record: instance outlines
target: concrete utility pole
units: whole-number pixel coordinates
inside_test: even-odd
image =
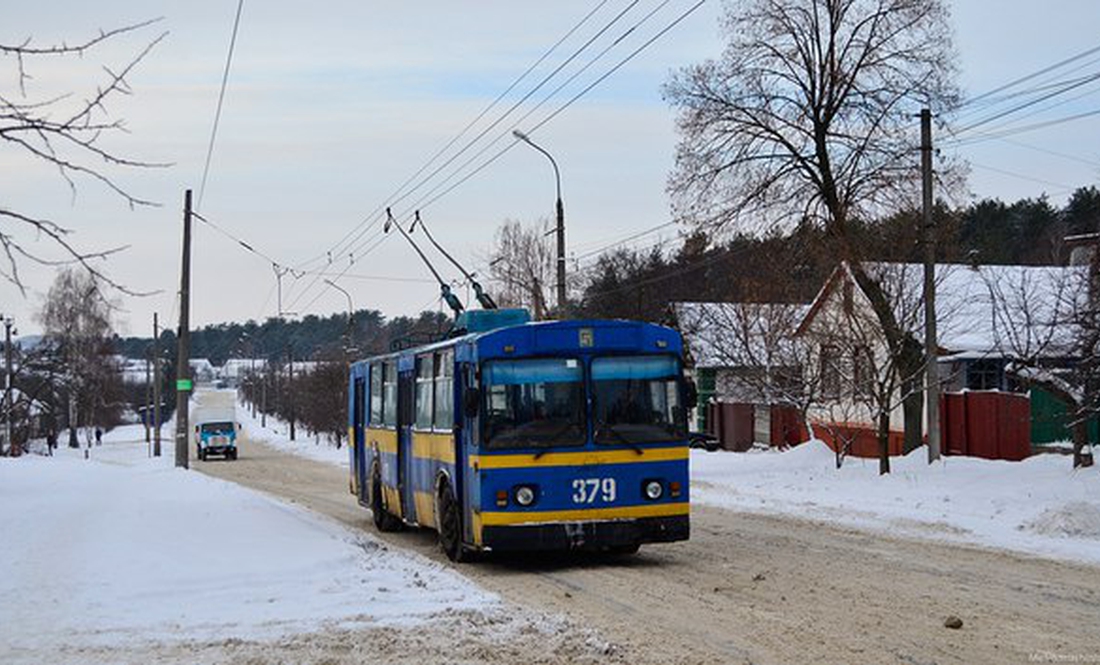
[[[6,374],[5,399],[6,423],[5,422],[6,437],[9,454],[14,457],[19,454],[13,439],[12,414],[12,356],[11,333],[12,326],[14,322],[11,317],[4,317],[5,333],[5,352]]]
[[[294,377],[292,346],[287,344],[288,381],[286,387],[286,393],[288,401],[289,431],[289,437],[291,441],[295,441],[295,408],[294,389],[293,385]]]
[[[151,376],[152,348],[147,349],[147,355],[145,369],[145,377],[146,391],[145,401],[146,407],[142,418],[144,426],[145,441],[148,445],[151,441],[151,425],[150,425],[152,410],[152,383]]]
[[[920,116],[921,125],[922,189],[923,209],[924,275],[926,376],[926,399],[928,458],[930,463],[939,459],[941,455],[940,400],[941,389],[938,370],[937,322],[935,302],[935,272],[936,250],[933,216],[933,178],[932,155],[931,114],[929,109],[922,109]]]
[[[161,377],[159,343],[159,327],[158,314],[154,311],[153,324],[154,335],[153,344],[154,374],[154,383],[153,387],[154,401],[153,411],[154,437],[153,457],[161,457]]]
[[[261,414],[261,428],[266,428],[267,394],[267,377],[266,366],[265,368],[265,372],[261,382],[262,397]]]
[[[180,298],[180,311],[177,358],[177,406],[176,414],[177,422],[175,446],[175,467],[189,468],[189,400],[192,387],[189,364],[189,298],[192,201],[192,191],[187,189],[185,193],[182,261]]]

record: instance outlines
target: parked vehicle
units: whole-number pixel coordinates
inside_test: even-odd
[[[207,414],[195,419],[195,440],[198,458],[204,461],[212,455],[219,455],[228,460],[236,460],[238,456],[236,441],[240,426],[235,421],[235,414]]]
[[[703,449],[709,452],[713,452],[720,449],[721,445],[717,437],[705,432],[692,432],[688,434],[689,446],[696,449]]]

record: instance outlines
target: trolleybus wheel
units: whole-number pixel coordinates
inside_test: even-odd
[[[391,532],[398,531],[401,525],[400,520],[386,510],[383,502],[381,476],[379,468],[375,465],[372,473],[371,488],[371,497],[370,506],[374,523],[377,529],[382,532]]]
[[[450,560],[457,562],[465,562],[471,560],[473,554],[464,548],[462,541],[462,533],[459,507],[452,488],[449,482],[443,481],[440,486],[438,500],[439,518],[439,539],[441,547]]]

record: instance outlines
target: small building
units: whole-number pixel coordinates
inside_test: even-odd
[[[1072,362],[1074,337],[1073,312],[1080,302],[1083,271],[1074,267],[937,264],[936,273],[937,338],[941,381],[945,392],[978,391],[1017,392],[1021,386],[1015,375],[1023,366],[1058,368]],[[822,426],[817,434],[835,447],[845,445],[853,455],[875,456],[876,415],[882,403],[888,405],[891,455],[901,453],[904,427],[903,395],[921,391],[922,374],[899,376],[901,365],[890,351],[872,302],[846,262],[834,270],[799,324],[796,335],[817,352],[811,367],[818,396],[809,412],[810,420]],[[863,263],[865,274],[880,285],[899,331],[920,349],[924,343],[923,265],[896,263]],[[876,393],[876,386],[892,386],[889,396]]]
[[[716,436],[726,449],[744,450],[759,442],[776,445],[792,444],[801,441],[802,364],[804,351],[793,333],[807,309],[806,305],[758,303],[681,302],[673,305],[677,325],[684,338],[688,357],[692,361],[700,396],[700,407],[696,422],[697,428]]]

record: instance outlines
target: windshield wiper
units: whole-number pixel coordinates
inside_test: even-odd
[[[594,438],[598,440],[603,432],[609,432],[621,443],[629,446],[639,455],[644,455],[644,450],[638,444],[630,440],[612,425],[607,423],[601,423],[597,428],[594,434]]]
[[[557,430],[550,434],[547,438],[554,439],[564,434],[568,431],[576,426],[576,423],[570,423],[566,423],[566,424]],[[552,446],[554,444],[551,442],[550,446],[539,451],[535,454],[533,459],[537,460],[539,459],[548,452],[547,448]]]

